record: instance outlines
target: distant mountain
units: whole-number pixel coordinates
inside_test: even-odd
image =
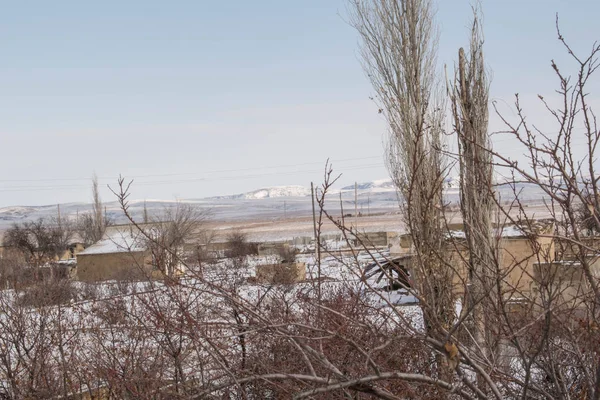
[[[264,188],[244,193],[233,195],[212,197],[209,199],[242,199],[251,200],[284,197],[305,197],[310,195],[311,193],[310,189],[306,187],[295,185],[290,186],[281,186]]]
[[[357,186],[358,191],[381,192],[396,191],[396,187],[391,179],[384,179],[368,182],[359,183]],[[444,186],[445,189],[454,189],[459,187],[459,177],[456,176],[452,177],[448,177],[445,179]],[[350,185],[342,188],[341,191],[350,191],[355,189],[355,185]]]
[[[23,207],[17,206],[15,207],[8,207],[0,208],[0,220],[18,220],[27,217],[31,211],[31,207]]]
[[[381,180],[377,180],[369,182],[365,182],[357,184],[357,190],[364,191],[373,191],[371,192],[380,191],[395,191],[396,189],[391,179],[383,179]],[[341,190],[344,191],[355,190],[355,185],[350,185],[342,188]]]
[[[17,222],[21,220],[30,220],[33,214],[37,218],[44,218],[50,216],[56,217],[57,213],[58,205],[47,205],[45,206],[12,206],[0,208],[0,221]],[[88,206],[82,205],[82,207],[90,207],[88,204]],[[68,208],[70,204],[65,205]]]

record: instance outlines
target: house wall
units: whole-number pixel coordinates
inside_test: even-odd
[[[79,254],[77,257],[77,279],[86,282],[94,282],[108,280],[143,280],[147,279],[153,275],[153,268],[151,265],[151,256],[149,252],[123,252],[121,253],[91,254]]]
[[[578,247],[573,248],[571,244],[557,242],[551,237],[545,237],[540,235],[533,239],[525,237],[502,237],[499,244],[499,257],[501,271],[509,272],[505,278],[507,291],[505,296],[517,299],[526,296],[532,298],[539,296],[541,290],[545,290],[549,282],[553,285],[552,290],[560,296],[563,304],[570,305],[583,294],[589,292],[589,288],[580,265],[573,251],[579,251]],[[461,244],[455,242],[458,248],[452,248],[448,250],[449,262],[457,269],[452,280],[455,293],[462,294],[468,273],[467,264],[468,254]],[[593,276],[600,280],[600,236],[582,239],[590,251],[586,255]],[[402,235],[391,249],[392,255],[404,255],[408,258],[412,253],[412,244],[409,235]],[[547,229],[541,233],[552,235],[551,229]],[[406,266],[411,266],[411,262],[406,262]]]
[[[592,275],[597,279],[600,279],[600,257],[598,256],[590,256],[592,257],[588,257],[588,262],[589,262]]]
[[[260,265],[256,267],[256,277],[259,283],[272,283],[276,284],[283,283],[292,283],[302,281],[306,278],[306,267],[305,263],[288,263],[284,264],[276,264]]]
[[[600,237],[596,236],[591,237],[585,237],[581,238],[581,242],[586,247],[581,248],[576,244],[572,242],[564,240],[565,241],[559,241],[556,247],[559,254],[560,258],[566,260],[575,260],[579,259],[581,251],[584,251],[587,257],[598,257],[600,254]]]
[[[499,252],[501,270],[509,272],[506,278],[510,287],[516,288],[520,292],[529,293],[534,289],[535,283],[534,265],[538,263],[551,262],[555,261],[554,250],[554,241],[550,238],[538,237],[533,240],[523,237],[517,238],[503,238],[500,242],[500,254]]]
[[[507,272],[505,279],[508,297],[518,297],[532,292],[536,287],[534,265],[541,262],[555,262],[554,252],[554,243],[551,238],[539,237],[532,239],[525,237],[515,237],[513,238],[501,238],[499,245],[499,252],[500,270]],[[453,291],[458,294],[463,294],[468,276],[468,266],[467,262],[469,255],[463,243],[456,241],[448,246],[448,261],[453,267],[455,271],[452,277]],[[409,251],[409,239],[403,242],[401,237],[399,248],[405,251]],[[510,289],[516,289],[511,293]]]
[[[373,246],[384,247],[388,245],[388,232],[365,232],[363,233],[358,233],[357,236],[363,243],[364,245],[369,246]]]
[[[281,254],[281,252],[287,251],[289,248],[289,244],[286,242],[267,242],[258,244],[258,256],[276,255]]]
[[[537,284],[536,288],[539,295],[543,292],[546,299],[552,298],[555,307],[564,306],[571,306],[585,294],[589,294],[591,289],[587,283],[580,263],[576,262],[565,261],[561,262],[553,262],[536,264],[534,267],[535,280]]]
[[[408,234],[403,234],[397,236],[390,241],[389,235],[388,238],[388,243],[391,244],[390,249],[390,253],[391,257],[399,256],[403,256],[411,253],[412,247],[412,237]]]

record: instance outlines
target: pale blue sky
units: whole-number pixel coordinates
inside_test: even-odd
[[[337,171],[344,173],[343,184],[387,177],[381,158],[385,126],[369,96],[372,92],[358,61],[357,36],[345,21],[345,0],[168,1],[88,1],[4,1],[0,20],[0,205],[33,205],[90,200],[89,178],[95,170],[104,185],[120,174],[136,178],[132,198],[190,198],[242,192],[265,186],[295,184],[308,186],[311,180],[320,181],[324,159],[331,158]],[[563,32],[576,49],[586,50],[599,38],[600,1],[484,0],[487,61],[493,72],[492,97],[503,104],[519,91],[534,118],[547,119],[533,100],[536,93],[551,94],[554,82],[549,59],[565,60],[554,30],[555,12],[560,14]],[[469,0],[438,1],[438,18],[441,33],[440,61],[452,64],[459,46],[466,44],[470,11]],[[501,140],[498,148],[511,151],[511,144]],[[103,189],[104,200],[112,199],[107,190]]]

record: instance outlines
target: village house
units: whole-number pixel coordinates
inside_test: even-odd
[[[505,297],[513,299],[521,298],[525,295],[529,296],[539,289],[540,267],[546,265],[554,265],[558,262],[553,235],[555,227],[553,221],[544,220],[537,222],[530,228],[534,231],[512,225],[495,230],[495,238],[497,242],[499,266],[504,275],[505,289]],[[468,268],[466,262],[468,255],[464,240],[466,235],[460,230],[451,230],[444,252],[448,254],[446,259],[452,264],[456,272],[453,277],[453,289],[456,294],[463,294],[467,280]],[[400,236],[391,248],[391,255],[401,267],[411,272],[413,257],[411,236],[406,234]]]
[[[110,280],[124,280],[128,279],[137,280],[144,279],[152,270],[147,268],[151,263],[150,253],[145,245],[142,233],[132,226],[116,226],[107,228],[103,238],[98,242],[92,245],[76,255],[77,263],[77,279],[86,282],[92,282]]]
[[[567,305],[575,305],[583,297],[590,292],[582,263],[586,263],[593,279],[600,280],[600,237],[593,235],[581,238],[581,246],[569,240],[556,240],[555,245],[555,260],[543,261],[534,263],[534,279],[538,284],[540,290],[544,290],[546,296],[551,296],[560,299],[560,303]]]
[[[77,279],[82,281],[89,282],[112,280],[140,280],[164,278],[165,274],[170,275],[180,275],[183,271],[183,266],[178,262],[173,271],[163,271],[158,267],[161,263],[157,258],[157,252],[152,250],[148,236],[153,237],[153,226],[147,224],[139,228],[133,225],[125,225],[109,227],[100,241],[80,252],[76,255],[77,263]],[[168,252],[164,252],[168,257]]]

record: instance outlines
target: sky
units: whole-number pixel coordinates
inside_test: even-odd
[[[113,200],[107,185],[115,186],[118,175],[133,180],[132,199],[184,199],[238,193],[269,186],[321,183],[326,159],[332,161],[335,172],[342,174],[340,185],[388,177],[382,158],[386,126],[370,96],[374,93],[360,66],[357,33],[349,26],[346,0],[119,1],[87,2],[58,0],[3,2],[0,23],[0,206],[48,204],[91,201],[91,175],[98,174],[103,200]],[[491,97],[503,113],[514,116],[513,95],[519,92],[530,118],[543,126],[550,120],[536,99],[537,93],[552,97],[556,82],[549,62],[553,58],[569,72],[573,68],[556,38],[555,17],[559,13],[561,29],[576,51],[587,52],[600,36],[597,23],[600,13],[600,2],[577,0],[483,0],[486,61],[492,74]],[[458,48],[467,44],[471,7],[469,0],[436,1],[440,38],[439,64],[453,68]],[[509,155],[516,150],[510,140],[499,138],[494,145]],[[490,130],[502,129],[497,118],[492,118]],[[597,92],[590,94],[592,103],[599,104]]]

